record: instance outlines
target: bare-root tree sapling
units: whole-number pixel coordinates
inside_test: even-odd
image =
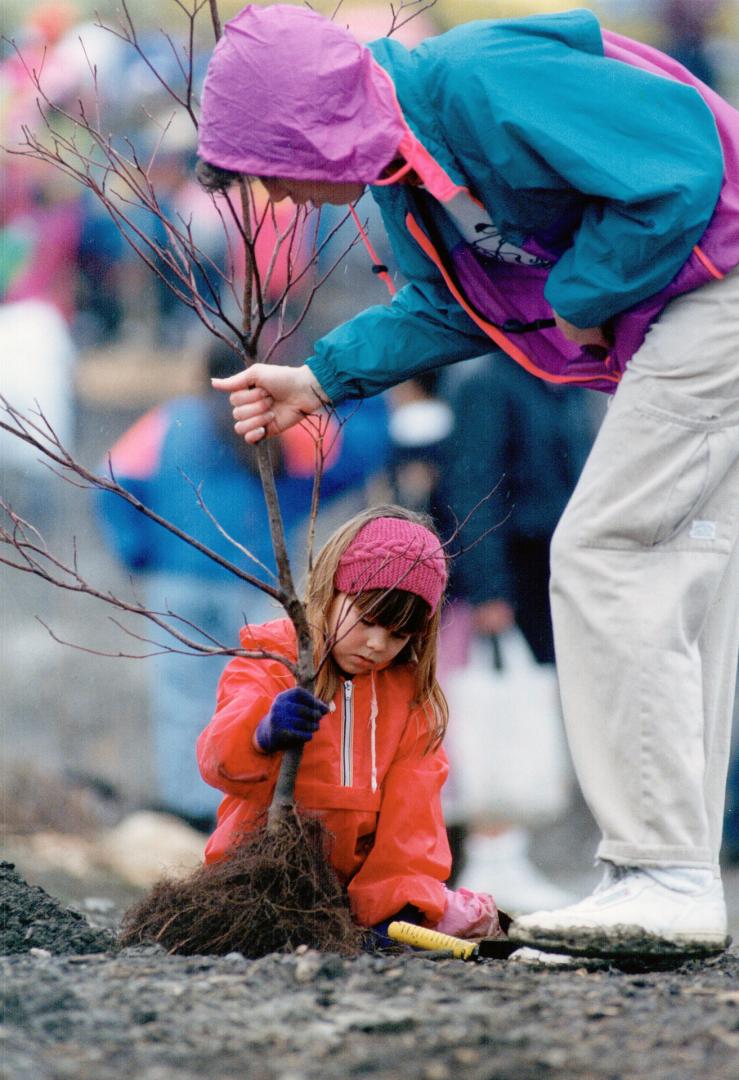
[[[345,248],[319,275],[317,265],[341,223],[316,240],[318,211],[296,207],[286,222],[267,199],[259,201],[246,179],[212,197],[222,223],[228,255],[222,263],[213,258],[198,241],[193,221],[167,209],[152,176],[169,128],[179,112],[197,128],[197,103],[194,81],[194,45],[202,17],[208,17],[215,41],[222,32],[217,0],[171,0],[186,22],[182,42],[162,31],[176,60],[179,80],[164,74],[148,56],[128,6],[123,0],[118,25],[100,25],[137,53],[171,103],[172,115],[160,128],[155,148],[144,159],[130,137],[107,129],[99,101],[97,68],[90,62],[91,95],[80,95],[75,107],[51,99],[44,86],[43,68],[26,65],[21,49],[15,49],[36,94],[39,121],[34,127],[23,125],[21,144],[6,149],[13,154],[55,167],[94,196],[138,258],[199,319],[209,334],[228,344],[247,366],[258,357],[265,363],[299,329],[318,291],[345,253]],[[230,565],[226,568],[280,602],[295,626],[298,645],[297,663],[288,665],[301,686],[311,687],[314,667],[313,648],[304,610],[291,570],[269,449],[265,444],[257,449],[259,470],[266,502],[277,570],[277,584],[271,585]],[[24,416],[5,401],[2,424],[5,431],[26,442],[63,475],[92,488],[108,490],[223,565],[226,561],[142,505],[118,484],[113,474],[101,478],[82,466],[60,442],[42,414]],[[24,557],[9,564],[61,586],[65,571],[58,559],[52,574],[50,557],[30,527],[5,506],[9,524],[1,538]],[[76,563],[66,569],[67,587],[94,594],[121,609],[136,611],[175,638],[174,648],[203,652],[192,637],[183,642],[182,621],[173,613],[153,613],[84,584]],[[291,805],[298,755],[284,755],[285,769],[275,795],[274,817]],[[318,492],[324,458],[323,443],[328,427],[324,417],[309,424],[315,442],[316,490],[311,507],[311,525],[318,510]],[[210,648],[227,656],[241,652],[213,642]],[[264,258],[264,236],[271,238],[271,250]],[[262,347],[268,327],[271,341]]]

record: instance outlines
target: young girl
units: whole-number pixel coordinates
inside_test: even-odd
[[[279,660],[236,658],[227,666],[219,685],[216,714],[198,741],[198,759],[204,780],[227,793],[218,813],[218,825],[206,848],[207,863],[226,857],[231,843],[253,827],[270,803],[284,748],[306,744],[296,784],[296,802],[307,811],[318,811],[334,840],[330,856],[333,867],[347,887],[352,911],[358,924],[374,928],[398,915],[457,936],[489,936],[500,931],[492,896],[445,888],[451,862],[439,796],[448,770],[441,744],[447,721],[447,706],[435,676],[440,604],[448,573],[440,541],[419,516],[396,506],[371,509],[354,517],[330,539],[317,558],[308,588],[307,609],[319,671],[314,694],[295,686],[295,679]],[[295,631],[287,619],[242,628],[243,648],[296,657]]]

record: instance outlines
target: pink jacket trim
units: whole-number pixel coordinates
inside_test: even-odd
[[[431,195],[442,202],[447,202],[468,189],[455,183],[413,133],[407,123],[398,100],[394,83],[386,71],[374,60],[375,73],[380,73],[392,90],[392,98],[398,113],[399,118],[405,130],[400,142],[398,149],[406,164],[415,171]],[[404,168],[393,176],[379,182],[379,186],[384,186],[399,179],[408,170]]]

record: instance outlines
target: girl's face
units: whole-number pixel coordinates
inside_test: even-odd
[[[309,202],[316,207],[326,204],[343,205],[352,203],[359,199],[364,190],[364,185],[356,183],[305,180],[262,177],[261,181],[273,203],[277,203],[289,197],[295,205],[303,205]]]
[[[338,592],[334,597],[328,619],[328,628],[331,639],[336,641],[331,651],[333,658],[341,670],[348,675],[357,675],[387,667],[403,649],[410,639],[409,634],[400,634],[368,621],[353,601],[351,596]]]

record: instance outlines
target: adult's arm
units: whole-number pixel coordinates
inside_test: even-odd
[[[418,373],[489,351],[490,343],[442,285],[427,280],[403,287],[388,306],[373,306],[317,341],[314,356],[299,368],[257,363],[229,378],[212,380],[215,388],[230,395],[236,432],[251,444],[280,433],[329,402],[337,403],[344,399],[371,396]]]
[[[481,354],[490,348],[490,342],[454,300],[442,282],[425,280],[405,285],[387,306],[372,306],[318,341],[307,364],[327,396],[334,402],[376,394],[419,373]]]

